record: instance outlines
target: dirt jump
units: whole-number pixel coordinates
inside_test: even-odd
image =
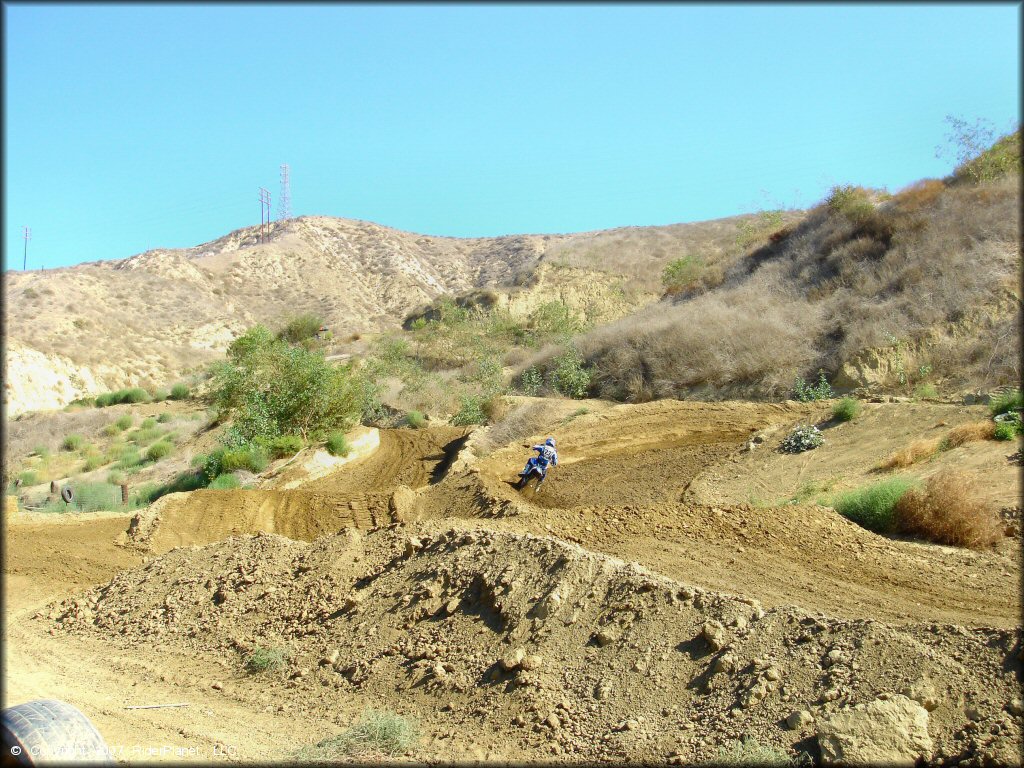
[[[711,759],[742,738],[825,763],[873,756],[876,762],[1002,763],[1020,760],[1020,549],[1012,538],[986,550],[958,549],[870,533],[824,506],[744,500],[743,476],[776,461],[761,491],[824,471],[804,458],[769,453],[785,428],[826,419],[822,405],[658,402],[639,405],[577,404],[522,406],[500,428],[381,430],[379,448],[293,490],[202,491],[165,497],[144,514],[55,522],[20,520],[8,525],[8,696],[49,695],[57,689],[90,717],[120,760],[295,760],[303,749],[343,731],[367,708],[398,713],[419,723],[422,739],[407,757],[420,761],[694,762]],[[531,444],[556,435],[561,458],[539,493],[512,487]],[[868,472],[892,446],[865,439],[848,425],[827,439],[861,446],[857,471]],[[955,425],[978,414],[929,405],[886,439],[907,440],[923,419]],[[279,651],[281,668],[255,673],[244,666],[257,648]],[[991,484],[1013,489],[1015,468],[992,464]],[[944,460],[974,460],[989,446],[967,446]],[[125,710],[136,703],[188,702],[179,709]],[[898,424],[881,404],[871,417]],[[165,745],[167,754],[131,751]]]

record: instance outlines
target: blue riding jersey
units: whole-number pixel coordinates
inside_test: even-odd
[[[557,451],[552,447],[543,443],[542,445],[533,445],[532,450],[538,451],[537,463],[542,471],[546,471],[547,467],[549,463],[555,466],[558,466],[558,460]]]

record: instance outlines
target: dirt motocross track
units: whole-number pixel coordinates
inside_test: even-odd
[[[945,762],[1016,761],[1019,742],[1020,551],[1011,538],[991,550],[972,551],[877,536],[821,506],[757,506],[723,493],[755,468],[750,440],[763,440],[762,455],[795,423],[821,421],[828,411],[818,404],[692,403],[662,401],[635,406],[566,402],[519,406],[520,428],[506,428],[504,448],[481,450],[488,432],[449,428],[383,431],[377,450],[295,490],[206,491],[168,496],[130,526],[127,516],[64,523],[21,521],[7,527],[8,698],[58,694],[85,710],[112,744],[202,746],[201,754],[122,754],[121,759],[294,759],[297,750],[344,729],[365,705],[414,717],[426,732],[415,760],[701,760],[744,733],[783,750],[822,759],[814,729],[846,707],[928,689],[928,757]],[[862,445],[860,463],[869,468],[925,421],[952,425],[978,418],[983,410],[923,405],[903,424],[896,405],[875,405],[873,414],[894,427],[884,440],[837,431],[833,441]],[[561,459],[540,494],[511,487],[532,443],[548,434],[557,436]],[[289,667],[278,675],[247,676],[238,661],[258,645],[288,648]],[[806,457],[779,456],[775,479],[814,473]],[[1014,487],[1016,469],[989,461],[991,486]],[[187,709],[125,711],[122,706],[149,701],[189,701]],[[792,711],[807,711],[809,720],[792,730],[783,722]],[[953,460],[979,456],[992,446],[965,446]],[[47,607],[118,574],[110,584]],[[520,661],[498,662],[524,648]]]

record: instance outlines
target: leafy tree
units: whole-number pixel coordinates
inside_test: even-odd
[[[283,435],[298,435],[305,441],[339,428],[348,428],[358,420],[362,410],[364,388],[353,373],[351,366],[335,367],[327,362],[322,353],[291,346],[262,326],[255,326],[234,341],[228,348],[226,361],[216,365],[212,371],[212,400],[221,418],[234,417],[234,431],[243,442],[267,441]]]

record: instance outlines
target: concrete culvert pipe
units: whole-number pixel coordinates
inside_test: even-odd
[[[2,765],[8,766],[68,763],[113,764],[112,756],[103,738],[85,715],[74,706],[59,700],[48,699],[30,701],[3,710],[0,714],[0,736],[3,746]]]

